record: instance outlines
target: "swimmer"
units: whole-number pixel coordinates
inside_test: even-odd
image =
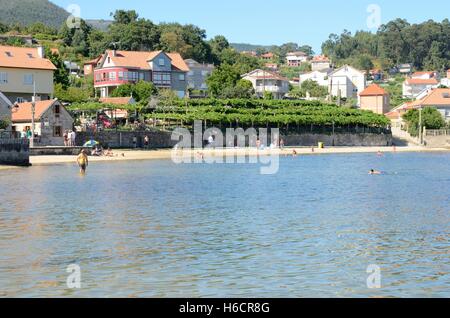
[[[370,175],[380,175],[383,173],[380,171],[376,171],[378,170],[371,169],[369,172]]]

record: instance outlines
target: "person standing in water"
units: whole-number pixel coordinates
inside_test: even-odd
[[[86,169],[89,163],[88,161],[88,157],[85,150],[82,150],[77,158],[77,162],[80,168],[80,173],[85,175]]]

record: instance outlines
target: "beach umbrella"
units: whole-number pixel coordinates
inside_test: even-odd
[[[85,147],[93,147],[99,144],[100,143],[94,140],[91,140],[87,142],[82,146]]]

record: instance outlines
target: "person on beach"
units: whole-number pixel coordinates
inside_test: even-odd
[[[148,135],[145,135],[144,140],[144,147],[147,151],[149,147],[149,139]]]
[[[85,150],[83,149],[80,153],[78,157],[77,158],[77,162],[80,168],[80,174],[85,174],[86,170],[87,167],[89,163],[88,161],[88,157]]]
[[[380,151],[378,151],[377,154],[378,157],[382,157],[385,155]]]
[[[280,149],[283,150],[284,150],[284,140],[282,139],[280,139]]]
[[[298,153],[297,153],[296,149],[293,149],[292,155],[294,156],[292,157],[297,157]]]
[[[75,131],[71,131],[72,135],[71,133],[71,145],[73,148],[76,144],[76,133]]]
[[[383,173],[380,171],[376,171],[378,170],[371,169],[369,172],[370,175],[380,175]]]
[[[68,130],[65,130],[64,135],[63,133],[64,142],[64,146],[67,147],[69,143],[68,140],[68,134],[69,134]]]

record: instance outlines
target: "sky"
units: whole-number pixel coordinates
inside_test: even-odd
[[[345,29],[353,32],[357,30],[376,31],[376,26],[399,17],[406,19],[412,23],[417,23],[432,19],[436,21],[441,21],[450,16],[450,0],[429,0],[425,1],[411,0],[323,0],[318,1],[304,0],[174,0],[167,1],[141,0],[50,0],[54,3],[66,9],[72,4],[78,5],[80,9],[80,16],[84,19],[111,19],[110,13],[118,9],[135,9],[140,16],[151,20],[156,23],[163,22],[178,22],[184,24],[194,24],[206,30],[209,39],[217,35],[223,35],[232,43],[246,43],[262,45],[279,45],[289,42],[293,42],[302,45],[311,45],[316,53],[320,53],[321,44],[326,40],[331,33],[339,34]]]

